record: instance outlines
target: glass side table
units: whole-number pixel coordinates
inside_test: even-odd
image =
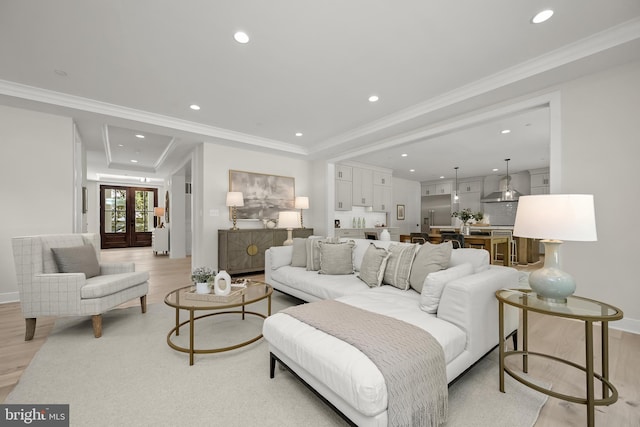
[[[587,426],[592,427],[595,422],[595,406],[607,406],[616,402],[618,398],[618,391],[609,380],[608,327],[608,322],[623,319],[623,314],[621,310],[611,305],[594,300],[575,296],[568,297],[566,304],[549,303],[537,298],[536,294],[529,289],[505,289],[496,291],[496,297],[499,303],[499,336],[504,338],[504,303],[522,310],[522,351],[506,351],[505,339],[501,339],[499,346],[499,371],[500,391],[505,393],[504,382],[504,376],[505,372],[524,385],[535,390],[553,397],[587,406]],[[584,322],[585,328],[585,353],[586,366],[582,366],[570,361],[551,355],[528,351],[528,315],[529,311],[535,312],[545,315],[578,320]],[[569,365],[586,373],[586,397],[579,397],[560,393],[545,389],[527,380],[505,365],[505,359],[510,356],[522,356],[522,371],[528,374],[528,356],[538,356],[548,358]],[[601,322],[601,375],[594,371],[593,322]],[[602,399],[595,399],[594,380],[600,381],[602,385]]]

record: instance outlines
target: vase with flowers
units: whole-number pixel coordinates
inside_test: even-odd
[[[192,271],[191,279],[196,285],[196,293],[201,294],[205,294],[210,293],[211,283],[215,280],[216,272],[212,269],[208,267],[198,267]]]
[[[461,224],[460,230],[461,234],[466,235],[470,235],[470,227],[467,223],[471,220],[478,221],[478,222],[482,220],[484,216],[482,212],[478,212],[474,213],[468,208],[459,211],[453,212],[451,216],[457,218],[462,221],[462,226]]]

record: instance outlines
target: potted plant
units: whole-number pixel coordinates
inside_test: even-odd
[[[191,279],[196,285],[196,293],[201,294],[205,294],[210,292],[211,283],[212,283],[217,273],[212,269],[208,267],[198,267],[192,271]]]
[[[474,213],[468,208],[459,211],[453,212],[451,217],[455,217],[461,220],[463,224],[460,228],[461,234],[468,235],[469,233],[469,227],[468,222],[472,219],[476,221],[481,221],[483,218],[483,212],[478,212]]]

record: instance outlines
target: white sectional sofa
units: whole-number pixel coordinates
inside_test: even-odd
[[[424,329],[436,338],[444,350],[447,382],[453,381],[498,344],[498,312],[495,290],[516,287],[518,283],[518,273],[514,268],[490,265],[488,252],[481,249],[456,249],[451,252],[448,268],[428,275],[421,294],[412,289],[403,290],[387,285],[371,288],[356,276],[366,250],[372,240],[354,239],[353,262],[356,274],[338,275],[326,275],[300,267],[291,267],[293,247],[273,247],[266,251],[265,268],[265,280],[275,289],[309,302],[327,299],[333,299],[370,311],[399,319]],[[276,313],[265,320],[262,333],[269,344],[271,353],[271,376],[277,359],[310,386],[347,419],[360,426],[387,426],[387,398],[385,380],[375,365],[360,351],[344,342],[283,313]],[[429,292],[427,284],[435,281],[444,287],[435,314],[423,310],[424,294]],[[506,324],[511,332],[517,329],[517,313],[506,313]],[[387,248],[396,242],[372,241],[376,246]]]

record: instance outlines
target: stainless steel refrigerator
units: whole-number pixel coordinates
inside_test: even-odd
[[[421,231],[424,233],[430,233],[430,227],[437,226],[450,226],[452,223],[451,212],[451,195],[438,195],[436,196],[423,196],[421,199],[421,208],[422,218]]]

